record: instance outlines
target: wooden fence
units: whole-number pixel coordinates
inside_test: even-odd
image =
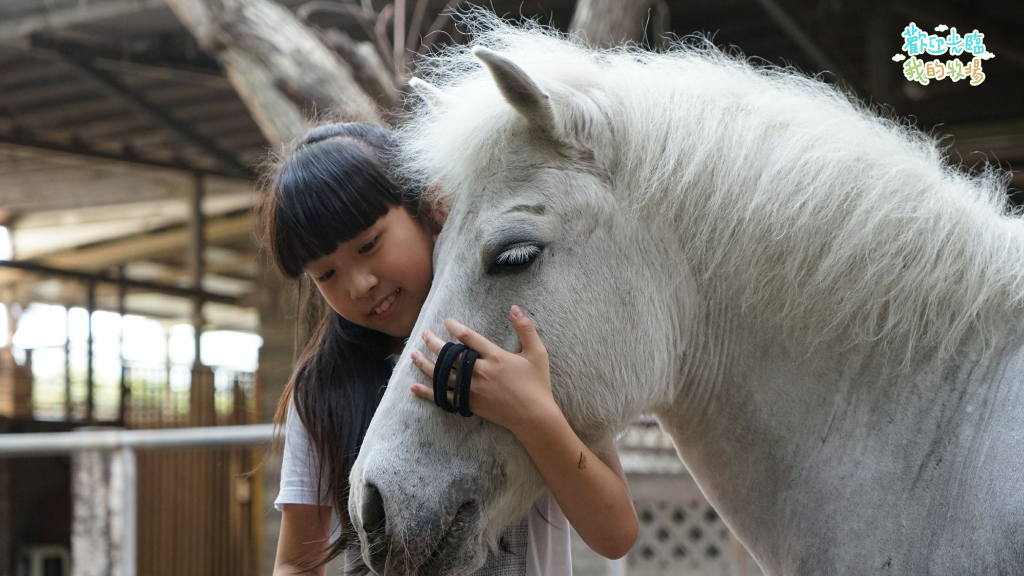
[[[137,455],[138,469],[138,573],[143,576],[250,576],[257,573],[262,543],[262,475],[245,476],[262,458],[262,448],[205,448],[172,450],[139,450]],[[127,427],[132,429],[255,424],[256,381],[252,373],[182,369],[150,369],[128,367],[125,379],[131,391],[125,416]]]

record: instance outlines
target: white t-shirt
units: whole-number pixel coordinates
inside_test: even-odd
[[[570,531],[568,522],[549,490],[545,490],[541,497],[532,505],[526,519],[527,529],[527,541],[525,563],[525,572],[518,570],[513,572],[527,576],[571,576]],[[274,503],[276,510],[282,510],[282,504],[299,504],[331,506],[329,499],[318,493],[315,475],[318,465],[317,455],[312,450],[307,433],[293,405],[290,400],[285,425],[285,440],[279,493]],[[340,535],[340,523],[332,508],[330,542],[334,542]],[[477,574],[510,573],[508,567],[492,571],[486,566]]]

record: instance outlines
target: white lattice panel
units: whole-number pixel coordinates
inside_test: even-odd
[[[657,425],[653,418],[645,417],[627,429],[617,442],[619,454],[639,519],[638,540],[627,556],[625,570],[626,576],[763,576],[756,564],[741,544],[734,537],[701,493],[679,458],[671,440]],[[607,561],[589,550],[580,538],[574,534],[573,547],[573,572],[575,576],[604,576],[623,573],[622,567],[609,565]]]
[[[721,519],[699,491],[691,477],[685,475],[634,475],[628,478],[639,520],[639,534],[637,542],[627,557],[629,576],[663,576],[672,575],[715,576],[761,576],[757,566],[743,547],[732,535]]]

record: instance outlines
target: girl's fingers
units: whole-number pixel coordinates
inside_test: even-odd
[[[526,316],[519,306],[513,306],[510,312],[510,317],[515,329],[519,336],[524,354],[529,355],[537,353],[546,353],[546,349],[540,338],[535,326],[530,318]]]
[[[410,388],[411,392],[415,395],[430,401],[434,402],[434,393],[431,387],[425,385],[420,383],[414,383]],[[447,395],[450,403],[454,403],[454,392],[450,389]]]
[[[413,363],[432,379],[436,368],[436,363],[425,356],[425,355],[418,351],[415,351],[410,354]],[[457,371],[458,362],[455,363],[455,368],[449,376],[449,387],[454,388],[455,378]],[[429,397],[433,400],[433,394]]]
[[[455,338],[478,353],[480,359],[487,358],[493,358],[505,351],[479,334],[453,319],[448,319],[445,323],[447,329]],[[420,334],[429,350],[436,355],[440,353],[441,349],[446,342],[430,331],[426,330]]]
[[[453,319],[449,318],[445,322],[446,327],[451,334],[461,342],[478,353],[481,359],[488,358],[494,358],[505,351],[481,335],[472,330],[466,326]]]
[[[429,376],[433,377],[435,369],[435,362],[428,359],[425,355],[418,351],[411,352],[411,358],[414,364]]]
[[[436,368],[436,362],[429,360],[425,355],[415,350],[412,354],[413,362],[428,375],[432,377]],[[446,342],[441,339],[428,330],[423,332],[421,335],[427,346],[435,355],[439,354],[441,349]],[[455,378],[460,364],[461,354],[453,364],[452,372],[449,377],[449,385],[454,387]]]
[[[441,339],[430,331],[428,330],[421,333],[421,336],[428,348],[435,356],[440,353],[441,349],[445,343],[445,341]]]
[[[410,389],[413,394],[422,398],[429,400],[433,402],[434,398],[433,390],[429,387],[419,383],[413,383]]]
[[[411,392],[415,395],[430,401],[434,402],[434,393],[431,387],[425,385],[420,383],[414,383],[410,388]],[[449,391],[448,396],[450,402],[454,402],[453,397],[453,392]]]

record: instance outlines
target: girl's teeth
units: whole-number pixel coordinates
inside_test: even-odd
[[[400,289],[394,293],[387,298],[379,307],[374,310],[375,314],[379,315],[388,310],[393,303],[397,296],[400,291]]]

